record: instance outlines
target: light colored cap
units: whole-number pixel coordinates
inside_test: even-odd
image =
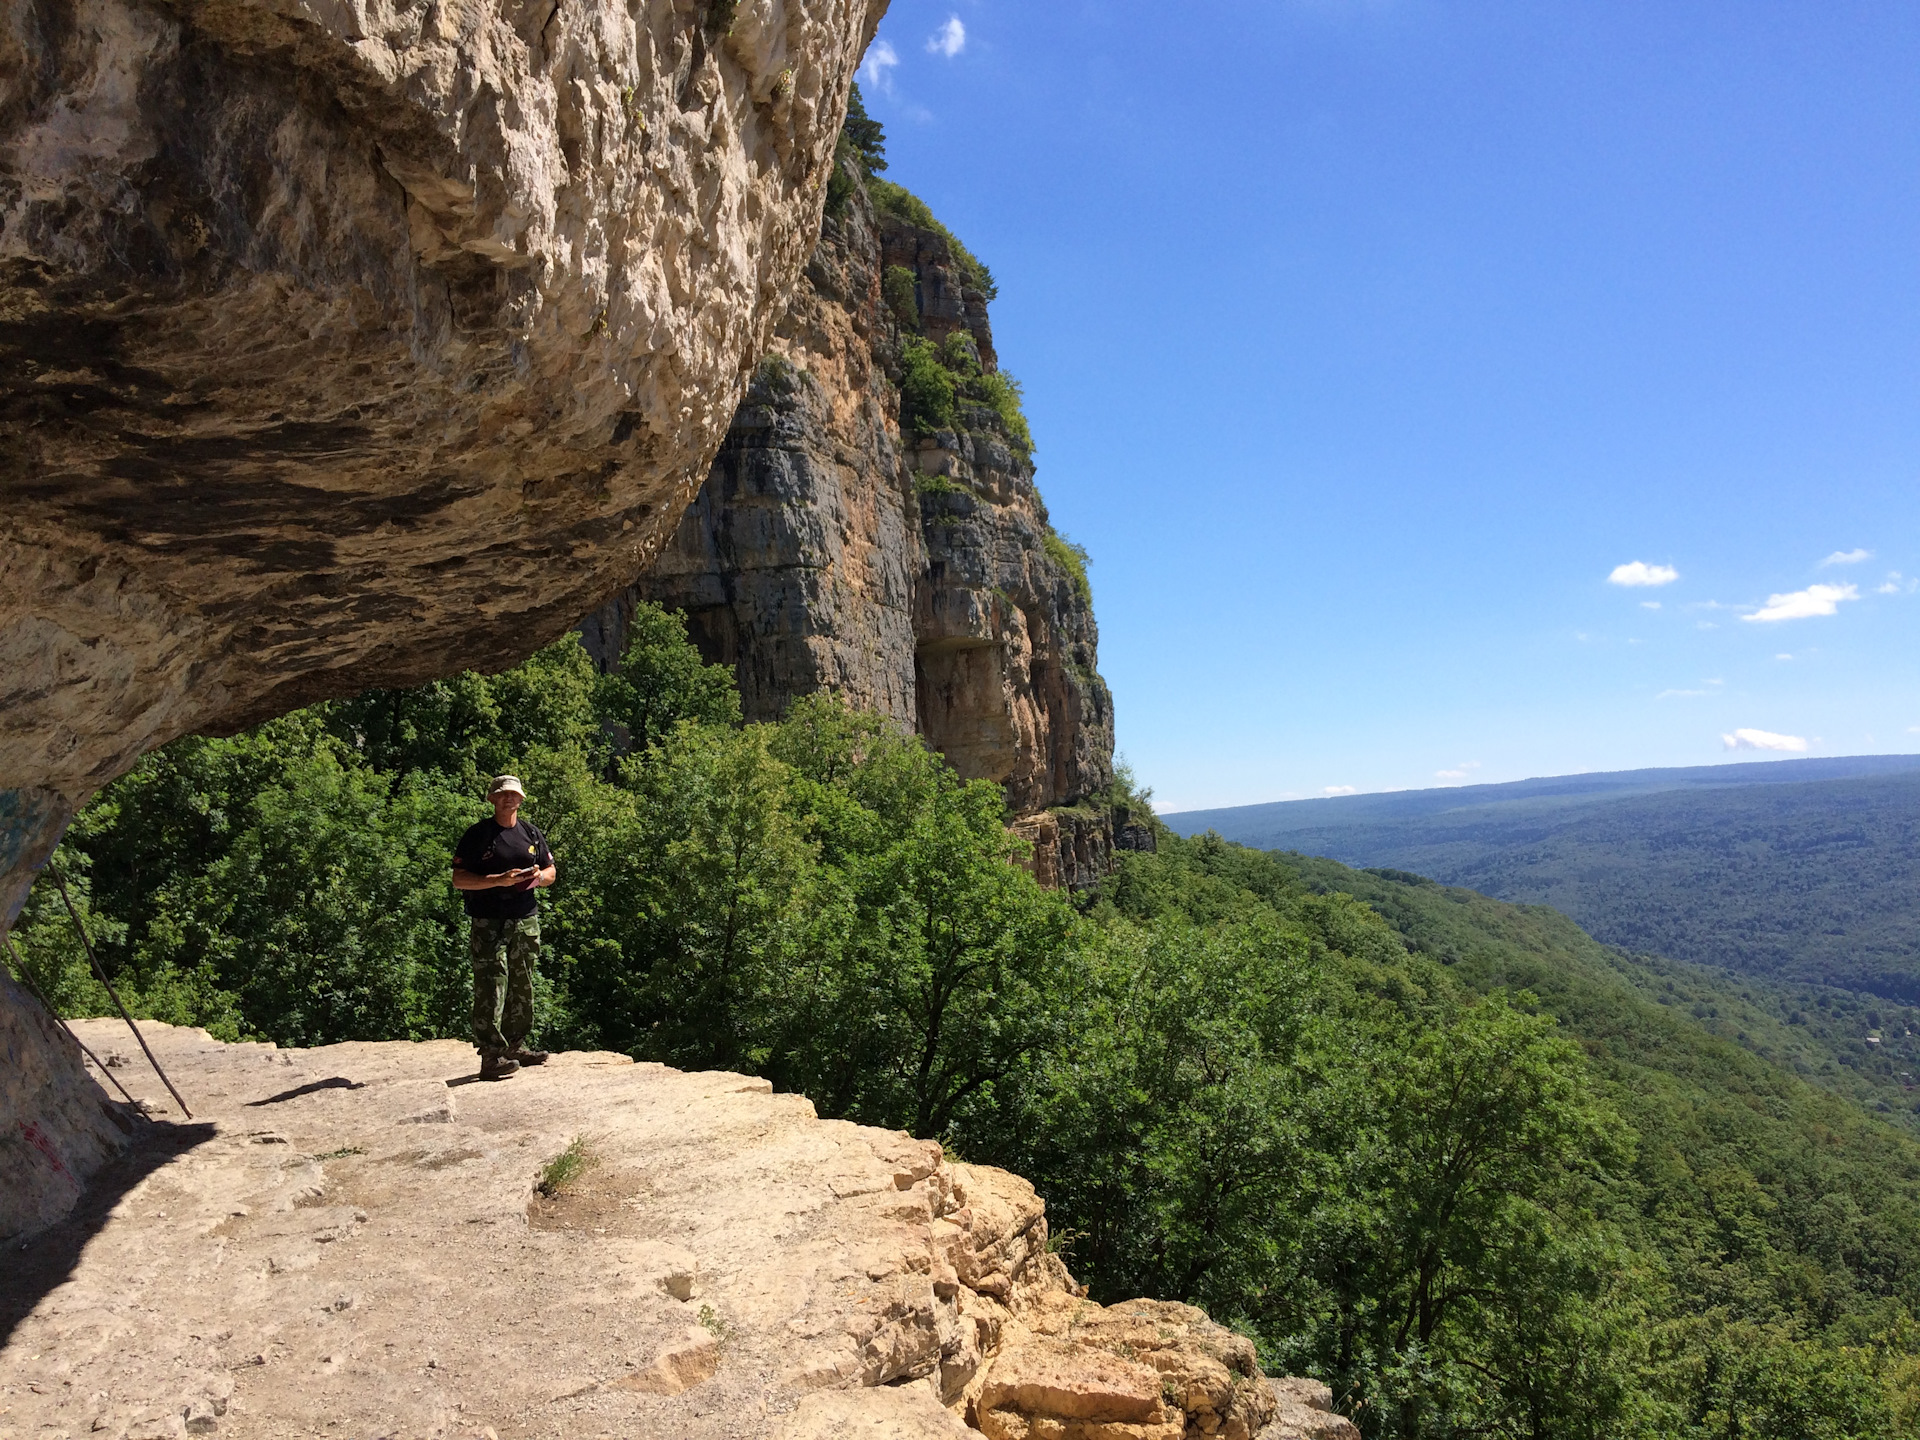
[[[503,774],[495,777],[490,782],[487,793],[489,799],[500,793],[510,792],[520,794],[524,799],[526,792],[519,778],[510,774]]]

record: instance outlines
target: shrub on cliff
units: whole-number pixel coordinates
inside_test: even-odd
[[[904,266],[895,265],[886,267],[882,282],[883,299],[902,329],[911,333],[918,333],[920,325],[916,284],[913,272]]]
[[[1076,544],[1049,527],[1041,538],[1045,553],[1068,577],[1082,604],[1090,606],[1092,601],[1089,573],[1090,557],[1085,547]]]
[[[964,284],[979,291],[988,302],[998,297],[997,286],[988,267],[961,242],[933,213],[923,200],[898,184],[875,178],[868,180],[866,188],[876,211],[893,216],[919,228],[937,233],[946,243]]]
[[[925,340],[910,340],[902,347],[901,426],[908,434],[925,435],[954,430],[957,424],[957,389],[955,377],[941,362],[937,347]]]

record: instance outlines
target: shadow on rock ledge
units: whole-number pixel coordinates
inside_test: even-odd
[[[687,1437],[963,1436],[1119,1440],[1254,1436],[1286,1408],[1259,1374],[1250,1345],[1189,1307],[1141,1300],[1106,1309],[1087,1301],[1047,1244],[1044,1205],[1021,1178],[944,1159],[937,1143],[816,1117],[809,1102],[742,1075],[679,1072],[606,1054],[565,1054],[504,1084],[465,1084],[473,1052],[457,1042],[344,1044],[305,1052],[216,1043],[198,1031],[153,1025],[154,1047],[211,1131],[196,1149],[168,1156],[107,1208],[59,1285],[24,1286],[60,1230],[43,1233],[0,1276],[0,1300],[25,1312],[0,1356],[0,1413],[23,1434],[50,1428],[120,1438],[205,1433],[266,1437],[323,1428],[396,1437],[533,1435]],[[543,1166],[581,1136],[593,1163],[552,1199],[535,1190]],[[103,1054],[119,1044],[106,1021],[78,1025]],[[1271,1429],[1268,1435],[1350,1436],[1351,1430]]]

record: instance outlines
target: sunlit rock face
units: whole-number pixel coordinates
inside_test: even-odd
[[[73,807],[150,747],[189,730],[228,731],[318,698],[517,661],[644,570],[697,490],[813,242],[849,83],[885,0],[173,0],[0,0],[0,924]]]
[[[987,367],[996,365],[986,296],[967,284],[944,236],[874,210],[857,190],[841,213],[831,216],[700,494],[634,594],[686,612],[690,632],[709,660],[734,666],[748,719],[777,719],[795,697],[826,689],[921,732],[966,778],[998,781],[1020,815],[1075,807],[1021,831],[1036,844],[1036,869],[1048,884],[1091,885],[1110,865],[1113,824],[1099,802],[1112,783],[1112,702],[1097,669],[1097,633],[1090,596],[1048,548],[1049,523],[1030,461],[992,410],[962,402],[953,429],[902,435],[898,382],[903,344],[917,334],[936,342],[964,332]],[[889,268],[913,274],[914,313],[902,314],[883,295]],[[604,652],[618,643],[618,604],[587,627]]]

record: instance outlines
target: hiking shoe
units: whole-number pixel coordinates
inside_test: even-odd
[[[498,1080],[507,1078],[517,1072],[520,1066],[514,1059],[508,1056],[483,1056],[479,1072],[480,1079],[491,1080]]]
[[[544,1064],[549,1058],[549,1052],[517,1046],[508,1053],[508,1057],[522,1067]]]

